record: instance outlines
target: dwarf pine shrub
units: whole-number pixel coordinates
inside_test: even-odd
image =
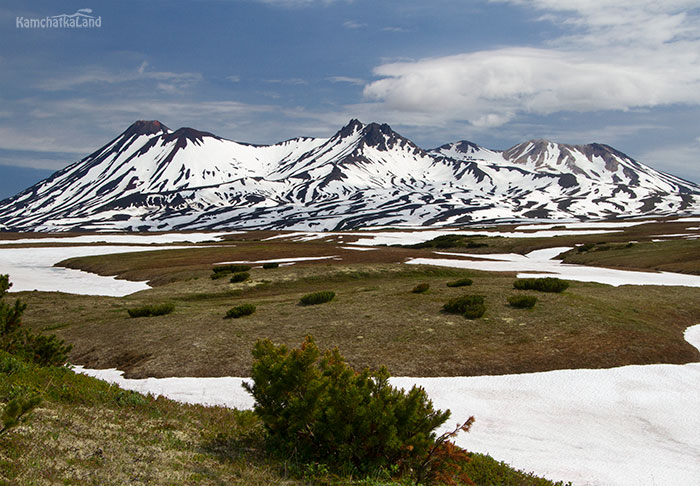
[[[567,281],[552,277],[547,277],[545,278],[532,278],[518,279],[514,281],[513,287],[518,290],[534,290],[544,292],[560,293],[567,289],[570,285]]]
[[[230,309],[226,312],[226,318],[238,318],[253,314],[256,310],[256,306],[254,304],[246,303],[247,304],[242,304],[234,307]]]
[[[412,289],[412,293],[423,293],[428,291],[430,287],[431,286],[427,283],[422,283],[417,285]]]
[[[466,295],[451,299],[443,305],[443,311],[456,314],[461,314],[468,319],[475,319],[483,316],[486,310],[483,296],[477,295]]]
[[[325,303],[331,301],[335,296],[335,292],[331,291],[318,291],[320,292],[311,293],[303,296],[300,300],[300,304],[306,306],[311,305],[315,305]]]
[[[218,265],[213,267],[213,273],[235,273],[248,271],[251,269],[251,265],[238,264],[231,264],[227,265]]]
[[[172,313],[176,306],[172,303],[163,303],[161,304],[155,304],[147,305],[139,307],[127,309],[129,316],[133,318],[144,317],[148,317],[164,315]]]
[[[267,262],[269,263],[264,263],[262,268],[265,269],[274,269],[279,267],[279,263],[277,262]]]
[[[251,275],[247,272],[239,272],[233,274],[230,279],[231,284],[232,283],[236,283],[243,282],[249,279]]]
[[[468,278],[464,278],[449,282],[446,285],[449,287],[457,287],[468,286],[472,285],[473,281],[472,279]]]
[[[484,304],[484,297],[479,295],[466,295],[451,299],[443,305],[443,310],[450,313],[462,314],[466,311],[467,307],[479,304]]]
[[[423,468],[436,442],[435,430],[448,419],[450,412],[435,410],[424,389],[415,386],[407,392],[389,385],[389,372],[383,367],[377,371],[364,370],[358,373],[347,364],[337,349],[321,354],[311,337],[307,337],[299,349],[289,349],[284,345],[276,346],[268,339],[257,341],[253,350],[252,384],[244,383],[244,387],[255,399],[254,411],[261,419],[267,432],[266,440],[271,451],[286,459],[293,458],[301,464],[320,464],[332,474],[370,476],[390,471],[410,474]]]
[[[513,295],[508,298],[508,302],[512,307],[519,308],[530,308],[534,307],[534,306],[537,301],[537,297],[529,295]]]
[[[4,301],[4,297],[11,286],[8,275],[0,275],[0,349],[9,353],[43,366],[61,366],[65,364],[69,353],[72,347],[54,335],[47,335],[36,333],[28,329],[22,328],[21,317],[27,306],[17,298],[13,304],[9,304]]]

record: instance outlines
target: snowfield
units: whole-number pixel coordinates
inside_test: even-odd
[[[580,265],[566,264],[553,258],[572,248],[560,247],[533,251],[525,255],[513,254],[475,254],[440,252],[435,252],[436,254],[461,258],[415,258],[405,262],[409,264],[420,264],[488,271],[507,272],[518,272],[517,277],[522,278],[559,277],[563,279],[586,282],[595,282],[614,286],[627,285],[654,285],[700,287],[700,276],[666,272],[647,272],[619,270]],[[469,260],[465,258],[472,258],[476,260]]]
[[[443,431],[473,415],[476,421],[470,433],[460,435],[456,441],[459,445],[473,451],[487,453],[516,467],[556,480],[571,480],[575,486],[628,486],[651,485],[697,486],[700,469],[700,396],[696,390],[700,379],[700,362],[684,365],[639,365],[605,369],[564,370],[516,375],[435,378],[394,377],[390,383],[404,389],[416,385],[425,388],[437,408],[452,410],[452,416]],[[75,371],[108,381],[130,390],[164,396],[182,402],[252,409],[253,399],[240,385],[247,379],[234,377],[202,378],[125,379],[122,372],[114,369],[92,370],[77,366]],[[685,339],[700,350],[700,324],[686,329]]]

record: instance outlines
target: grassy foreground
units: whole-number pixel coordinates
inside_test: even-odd
[[[186,405],[162,398],[141,395],[71,371],[67,368],[39,367],[0,351],[0,409],[15,396],[32,391],[40,393],[43,400],[23,424],[0,435],[0,484],[15,485],[120,485],[127,484],[178,485],[187,484],[210,485],[330,484],[365,485],[399,484],[388,478],[341,479],[330,477],[309,467],[303,468],[293,463],[273,459],[265,452],[263,427],[253,412],[216,407]],[[479,485],[547,486],[555,483],[516,470],[487,456],[472,453],[472,461],[464,465],[466,473]]]

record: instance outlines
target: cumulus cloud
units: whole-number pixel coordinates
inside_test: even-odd
[[[685,9],[693,2],[685,0],[672,0],[668,2],[593,0],[587,3],[568,0],[536,0],[532,3],[521,0],[495,0],[532,7],[543,11],[540,21],[554,21],[570,26],[569,32],[541,47],[512,47],[411,61],[386,63],[375,68],[374,72],[380,79],[365,86],[364,95],[368,101],[378,103],[385,108],[410,113],[431,113],[437,118],[469,121],[472,125],[484,127],[502,125],[524,113],[547,114],[563,111],[584,112],[606,110],[626,110],[674,104],[700,105],[700,20]]]

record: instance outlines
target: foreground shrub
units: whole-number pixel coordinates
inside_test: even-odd
[[[422,283],[417,285],[412,289],[412,293],[423,293],[428,291],[430,287],[431,286],[427,283]]]
[[[18,299],[12,304],[6,303],[3,299],[11,286],[8,275],[0,275],[0,350],[10,353],[43,366],[61,366],[65,364],[69,353],[72,347],[54,335],[47,335],[36,333],[28,329],[23,329],[21,319],[23,313],[27,306]]]
[[[517,308],[530,308],[534,307],[534,306],[537,301],[537,297],[529,295],[515,295],[508,298],[508,301],[511,306]]]
[[[303,296],[300,300],[300,304],[305,306],[310,305],[315,305],[325,303],[331,301],[335,296],[335,292],[331,291],[321,291],[319,292],[311,293]]]
[[[293,458],[302,464],[319,464],[334,474],[361,476],[373,475],[388,471],[407,473],[424,470],[426,461],[436,443],[434,429],[443,424],[449,416],[449,411],[435,410],[424,389],[415,386],[407,392],[393,387],[388,382],[389,375],[385,367],[377,371],[364,370],[358,373],[347,365],[337,349],[321,354],[311,337],[307,337],[299,349],[290,350],[285,346],[276,346],[268,339],[258,341],[253,350],[252,384],[244,383],[244,387],[255,399],[254,410],[261,419],[267,432],[267,442],[271,451],[286,459]]]
[[[454,287],[471,286],[473,282],[472,279],[468,278],[463,278],[450,282],[449,281],[446,285],[449,287]]]
[[[547,277],[545,278],[532,278],[518,279],[514,282],[513,287],[518,290],[534,290],[544,292],[551,292],[558,293],[562,292],[568,288],[569,284],[567,281],[551,277]]]
[[[139,307],[127,309],[129,316],[133,318],[144,317],[148,317],[164,315],[172,313],[176,306],[172,303],[163,303],[159,304],[147,305]]]
[[[234,307],[230,309],[226,312],[226,318],[238,318],[249,315],[253,314],[256,310],[256,306],[252,304],[246,303],[247,304],[242,304]]]
[[[272,269],[280,267],[278,262],[267,262],[269,263],[264,263],[262,268],[265,269]]]
[[[237,283],[245,281],[249,279],[251,275],[247,272],[239,272],[233,274],[230,279],[231,284],[232,283]]]

